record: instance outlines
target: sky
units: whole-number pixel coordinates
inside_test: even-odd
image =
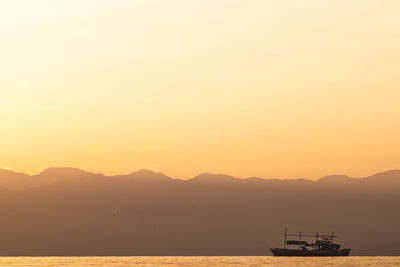
[[[67,0],[16,0],[0,2],[0,167],[33,174],[51,166],[70,166],[107,174],[125,174],[143,168],[159,171],[176,178],[189,178],[203,172],[224,173],[240,177],[289,178],[316,178],[329,174],[345,174],[360,177],[389,169],[400,168],[400,2],[392,0],[310,1],[205,0],[199,1],[165,0]]]

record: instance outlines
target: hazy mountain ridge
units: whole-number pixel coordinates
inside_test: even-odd
[[[34,175],[29,175],[22,173],[15,172],[8,170],[0,170],[0,185],[12,191],[23,191],[31,188],[44,186],[55,183],[83,177],[91,175],[94,175],[94,173],[87,172],[76,168],[65,167],[61,168],[52,167],[46,169],[38,174]]]
[[[343,246],[352,247],[354,255],[400,255],[400,234],[398,230],[400,219],[398,208],[400,201],[400,171],[396,170],[380,173],[364,178],[351,178],[331,176],[315,181],[304,179],[284,180],[253,178],[241,179],[225,175],[203,174],[189,180],[172,179],[161,173],[144,170],[121,176],[108,176],[86,172],[76,169],[60,169],[47,170],[38,175],[28,176],[17,173],[17,177],[29,180],[27,184],[17,184],[22,190],[14,191],[4,188],[3,181],[8,181],[0,175],[0,237],[0,255],[265,255],[268,247],[281,246],[283,229],[288,226],[290,231],[317,232],[337,232],[343,240]],[[49,177],[61,173],[54,183],[49,183]],[[31,179],[40,181],[41,186],[32,186]],[[9,175],[16,175],[9,172],[0,172]]]
[[[0,186],[12,191],[23,191],[35,187],[39,187],[90,176],[104,177],[117,180],[128,180],[140,182],[159,182],[178,181],[212,185],[215,184],[224,185],[233,183],[238,185],[248,183],[255,183],[268,185],[287,184],[285,185],[294,184],[322,184],[334,186],[353,185],[365,183],[372,183],[375,185],[379,184],[388,186],[393,185],[397,186],[400,185],[400,170],[390,170],[374,174],[370,176],[362,178],[355,178],[344,175],[331,175],[322,177],[314,181],[306,178],[292,179],[267,179],[258,177],[242,178],[238,178],[233,176],[222,174],[203,173],[193,178],[187,180],[175,179],[168,176],[162,173],[144,169],[139,170],[126,175],[119,175],[107,176],[102,174],[85,171],[77,168],[63,167],[52,167],[46,169],[40,173],[35,175],[30,175],[9,170],[4,170],[0,169]]]

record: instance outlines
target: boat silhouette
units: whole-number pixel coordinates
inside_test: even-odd
[[[342,249],[340,244],[333,242],[334,238],[338,238],[333,233],[330,235],[320,235],[318,232],[314,235],[305,235],[300,232],[296,235],[287,233],[287,228],[285,228],[284,243],[284,248],[272,248],[270,249],[274,256],[297,256],[301,257],[316,256],[349,256],[351,248],[346,248]],[[295,240],[287,240],[287,237],[299,237]],[[310,243],[306,240],[313,237],[315,239]],[[305,240],[302,240],[303,237]]]

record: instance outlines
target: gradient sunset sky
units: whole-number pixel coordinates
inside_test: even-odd
[[[400,1],[381,0],[325,1],[256,1],[214,0],[188,1],[164,0],[100,1],[13,0],[0,2],[0,167],[33,174],[49,166],[70,166],[107,174],[123,174],[145,167],[178,178],[188,178],[203,172],[225,173],[241,177],[258,176],[268,178],[316,178],[328,174],[346,174],[354,176],[365,176],[376,172],[400,167]]]

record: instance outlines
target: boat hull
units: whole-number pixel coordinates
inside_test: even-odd
[[[303,250],[291,249],[273,248],[275,249],[270,249],[274,256],[290,256],[307,257],[311,257],[332,256],[348,256],[350,253],[350,249],[342,249],[338,251],[324,250]]]

